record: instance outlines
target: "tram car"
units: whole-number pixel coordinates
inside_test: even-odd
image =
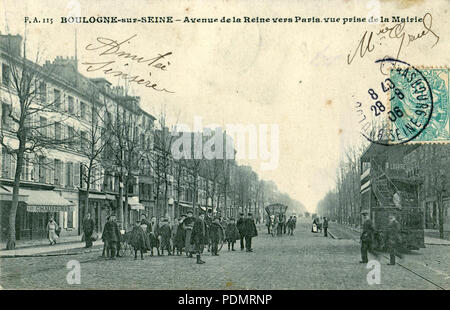
[[[273,215],[278,215],[285,216],[288,206],[278,203],[274,203],[276,204],[272,204],[265,207],[265,210],[269,217],[270,217]]]
[[[425,247],[424,240],[423,212],[419,205],[418,189],[422,181],[420,178],[407,176],[403,160],[407,154],[413,151],[419,145],[395,145],[389,146],[372,143],[363,154],[360,161],[361,167],[361,211],[366,211],[369,213],[375,229],[374,240],[374,249],[381,250],[386,250],[386,233],[390,214],[394,214],[397,220],[401,225],[401,235],[399,248],[403,251],[414,250]]]

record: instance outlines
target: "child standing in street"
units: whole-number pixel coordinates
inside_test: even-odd
[[[164,255],[164,252],[165,248],[168,252],[169,257],[170,256],[172,255],[171,251],[171,247],[170,243],[171,239],[171,229],[169,224],[168,219],[165,218],[161,223],[160,231],[161,241],[161,255]]]
[[[230,251],[230,245],[231,247],[231,251],[235,251],[234,246],[236,240],[240,239],[239,231],[233,218],[230,218],[226,227],[225,233],[226,239],[228,246],[228,251]]]

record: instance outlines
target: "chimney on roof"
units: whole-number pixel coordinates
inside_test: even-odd
[[[0,35],[0,48],[12,55],[20,57],[21,55],[22,40],[22,36],[18,35],[13,35],[7,34],[9,35]]]

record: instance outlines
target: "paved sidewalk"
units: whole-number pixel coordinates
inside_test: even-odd
[[[449,240],[436,238],[430,237],[425,236],[425,244],[428,245],[445,245],[450,246],[450,242]]]
[[[49,242],[47,238],[42,238],[44,239],[22,240],[16,240],[16,249],[19,249],[33,247],[45,246],[49,245]],[[72,243],[81,242],[81,240],[82,236],[78,235],[74,235],[70,236],[62,236],[57,240],[57,244],[68,243]],[[0,251],[6,250],[6,247],[7,243],[5,242],[1,242],[0,245]]]
[[[424,243],[427,245],[445,245],[450,246],[450,242],[449,240],[431,237],[425,235],[424,239]],[[356,228],[351,226],[344,225],[346,224],[341,224],[341,226],[356,232],[361,233],[361,232],[360,228]],[[334,223],[338,225],[340,224]]]
[[[34,246],[18,248],[14,250],[0,250],[0,257],[12,257],[33,256],[40,255],[50,253],[66,251],[76,249],[80,249],[85,247],[85,243],[80,241],[76,241],[74,242],[70,242],[60,243],[52,246],[48,245]],[[98,241],[93,242],[93,246],[103,245],[103,242],[100,240],[96,240]]]
[[[0,258],[1,271],[0,276],[0,285],[7,289],[159,289],[171,289],[186,290],[199,289],[240,290],[257,289],[261,290],[324,289],[377,289],[381,290],[404,289],[439,289],[439,287],[425,280],[419,276],[399,266],[391,267],[385,264],[389,261],[383,257],[381,263],[381,284],[370,284],[367,280],[369,270],[366,265],[359,263],[360,248],[358,243],[348,239],[338,239],[326,238],[321,234],[312,234],[309,222],[299,219],[293,236],[271,237],[264,226],[259,226],[258,236],[252,241],[254,252],[241,251],[237,243],[237,251],[227,251],[226,247],[221,250],[218,256],[213,256],[205,250],[202,257],[206,264],[198,265],[195,258],[188,258],[184,256],[156,256],[150,257],[150,253],[144,254],[144,261],[129,254],[115,260],[108,260],[100,258],[101,251],[99,247],[92,251],[80,251],[79,255],[46,257]],[[447,247],[432,246],[434,260],[429,267],[412,265],[414,271],[420,268],[419,274],[431,279],[444,288],[450,288],[445,278],[447,274]],[[67,263],[76,259],[80,264],[80,284],[71,284],[67,282],[68,269]],[[422,257],[428,262],[431,253],[425,252]],[[410,260],[416,261],[418,257],[413,255]]]

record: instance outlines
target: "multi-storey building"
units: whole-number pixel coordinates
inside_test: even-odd
[[[403,161],[406,173],[409,178],[419,178],[421,182],[419,189],[419,203],[424,213],[424,223],[425,229],[438,230],[440,217],[442,217],[445,231],[450,231],[450,218],[448,215],[450,211],[450,144],[425,144],[419,145],[406,155]],[[439,211],[439,203],[440,195],[442,195],[442,200],[443,208],[441,215]]]
[[[33,100],[37,113],[30,113],[29,121],[35,123],[34,129],[39,131],[40,136],[52,142],[40,151],[26,154],[21,176],[19,196],[19,205],[16,218],[16,239],[44,238],[46,234],[46,225],[50,216],[54,217],[62,229],[61,235],[76,235],[81,233],[80,226],[86,209],[91,213],[97,225],[98,231],[103,226],[107,214],[114,212],[118,204],[118,190],[121,185],[118,180],[116,162],[104,160],[111,159],[102,155],[94,158],[89,185],[89,206],[85,209],[87,183],[86,178],[90,155],[88,151],[92,139],[100,143],[108,133],[105,122],[108,116],[114,118],[116,113],[122,116],[132,113],[133,121],[130,131],[140,146],[146,145],[151,149],[154,117],[140,108],[140,97],[127,96],[123,88],[113,87],[104,79],[88,79],[77,72],[77,59],[57,57],[52,63],[48,61],[42,66],[23,59],[21,55],[22,38],[18,36],[0,36],[0,74],[1,128],[5,143],[17,144],[17,126],[11,119],[17,109],[18,100],[11,83],[11,66],[20,66],[24,63],[35,72],[38,94]],[[1,163],[0,174],[1,190],[0,194],[1,204],[0,213],[2,242],[7,238],[9,211],[11,205],[12,189],[16,163],[16,156],[2,147],[0,151]],[[123,197],[130,198],[148,190],[150,171],[138,166],[132,171],[126,172],[127,184]],[[142,208],[139,200],[131,199],[126,220],[130,221],[134,210],[140,212]],[[108,143],[103,153],[108,153],[115,147],[113,143]],[[94,137],[101,135],[100,139],[89,138],[93,130],[93,124],[97,125]],[[52,109],[41,109],[45,105]]]

